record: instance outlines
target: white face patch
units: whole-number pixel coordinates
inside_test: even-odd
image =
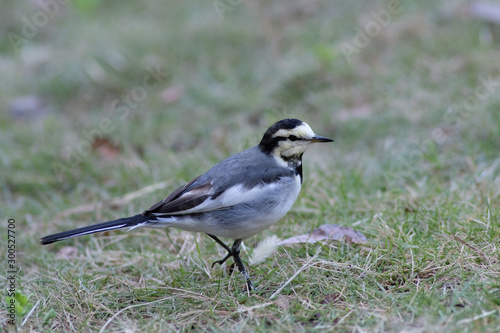
[[[281,165],[287,165],[289,164],[282,159],[284,157],[297,156],[301,155],[305,152],[307,144],[310,144],[310,141],[305,141],[311,139],[316,135],[313,131],[308,124],[303,122],[302,124],[292,129],[281,129],[274,134],[273,137],[285,137],[294,136],[300,139],[295,141],[287,140],[279,141],[278,145],[273,152],[276,158]]]
[[[281,129],[274,134],[273,137],[287,137],[291,135],[293,135],[299,138],[306,139],[311,139],[316,135],[307,123],[303,122],[302,124],[292,129]]]

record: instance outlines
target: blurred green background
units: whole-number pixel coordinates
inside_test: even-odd
[[[91,286],[96,274],[117,274],[110,256],[148,258],[151,252],[162,256],[154,265],[146,260],[135,264],[138,271],[119,271],[126,281],[139,274],[147,280],[153,276],[171,286],[223,300],[224,306],[207,300],[179,305],[177,309],[149,308],[147,316],[139,310],[123,314],[112,329],[194,329],[260,331],[271,327],[278,331],[326,330],[411,331],[495,331],[499,326],[499,245],[500,143],[500,28],[475,16],[474,4],[468,1],[261,1],[143,1],[47,0],[25,1],[3,0],[0,16],[0,107],[0,209],[6,226],[8,218],[15,218],[18,238],[19,288],[35,302],[42,300],[25,325],[35,330],[91,330],[101,327],[112,314],[144,296],[144,285],[101,285],[82,308],[56,302]],[[362,286],[356,280],[361,272],[347,268],[308,272],[294,289],[284,289],[289,307],[274,302],[269,308],[236,315],[242,304],[253,306],[267,302],[266,296],[241,301],[241,290],[227,287],[243,281],[237,274],[230,282],[222,270],[213,269],[211,280],[202,270],[221,252],[202,236],[195,236],[202,253],[183,253],[189,258],[172,282],[158,266],[178,258],[165,235],[152,231],[120,235],[128,239],[112,243],[103,254],[99,245],[107,242],[84,239],[42,248],[36,243],[39,236],[140,212],[227,156],[257,144],[265,130],[275,121],[289,117],[303,119],[319,134],[336,139],[331,146],[312,147],[305,157],[305,188],[291,212],[280,224],[246,242],[250,246],[272,233],[284,238],[305,232],[322,223],[340,223],[366,233],[370,244],[362,247],[344,245],[321,258],[363,268],[371,280]],[[301,265],[285,267],[266,283],[273,258],[250,271],[272,293]],[[165,180],[165,188],[116,207],[111,200]],[[55,258],[64,245],[76,246],[79,260]],[[314,247],[290,249],[292,258],[306,259],[315,252]],[[86,245],[103,256],[97,265],[87,263]],[[171,241],[181,247],[188,234],[170,230]],[[273,260],[291,260],[287,250],[278,250]],[[202,310],[208,307],[215,311],[188,317],[191,308]],[[152,283],[158,291],[147,301],[163,296],[162,283]],[[76,312],[73,327],[65,317]],[[209,287],[223,283],[222,292]],[[335,292],[339,301],[327,302]],[[78,207],[75,215],[67,211]]]

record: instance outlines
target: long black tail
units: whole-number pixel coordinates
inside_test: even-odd
[[[134,216],[128,217],[106,222],[93,225],[63,232],[47,236],[41,238],[40,243],[43,245],[49,244],[66,239],[80,236],[94,233],[118,229],[132,227],[136,226],[147,221],[153,217],[149,216],[149,217],[139,214]]]

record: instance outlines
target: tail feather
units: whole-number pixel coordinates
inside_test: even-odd
[[[79,228],[55,234],[43,237],[39,242],[43,245],[50,244],[59,241],[71,238],[89,234],[106,231],[138,226],[138,225],[147,221],[152,217],[150,215],[149,217],[139,214],[134,216],[128,217],[106,222],[84,227]]]

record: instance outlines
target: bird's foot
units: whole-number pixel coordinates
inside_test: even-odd
[[[212,263],[212,268],[217,264],[221,265],[226,262],[229,258],[233,256],[233,253],[231,252],[229,252],[223,259],[216,261]]]

